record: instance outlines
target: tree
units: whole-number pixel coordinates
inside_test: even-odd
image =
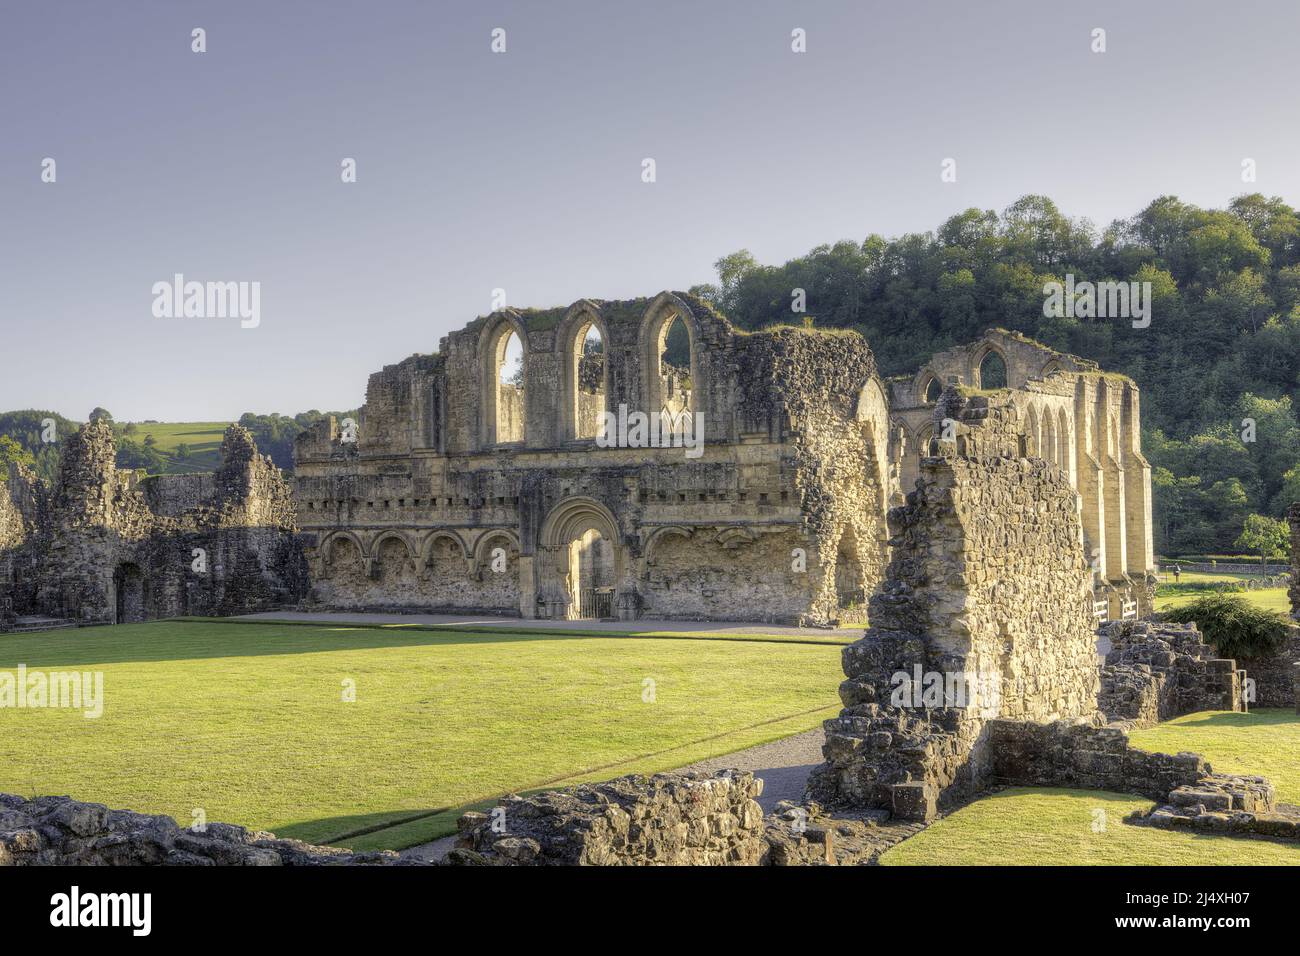
[[[1246,517],[1242,532],[1233,544],[1237,547],[1256,552],[1260,555],[1261,566],[1268,557],[1281,557],[1286,555],[1289,542],[1289,529],[1285,522],[1262,515],[1252,514]]]
[[[96,407],[90,414],[88,420],[92,422],[103,420],[111,424],[114,420],[112,414],[107,410],[101,407]]]
[[[7,480],[9,476],[9,464],[21,464],[29,466],[34,465],[34,457],[14,439],[6,435],[0,435],[0,480]]]

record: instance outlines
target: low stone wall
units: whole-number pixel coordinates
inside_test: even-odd
[[[989,724],[993,777],[1004,785],[1085,788],[1137,794],[1156,800],[1164,800],[1173,789],[1194,784],[1213,771],[1203,756],[1186,752],[1173,755],[1148,752],[1131,747],[1126,731],[1117,725],[1103,726],[1084,720],[1064,721],[1042,724],[997,719]]]
[[[694,770],[648,777],[629,776],[598,784],[503,799],[490,814],[468,813],[459,820],[460,836],[447,862],[457,865],[758,865],[766,853],[763,812],[756,801],[763,783],[747,771],[722,771],[712,775]]]
[[[1165,802],[1147,812],[1136,812],[1125,819],[1128,823],[1172,830],[1190,830],[1241,836],[1262,836],[1277,839],[1300,840],[1300,807],[1276,803],[1273,787],[1265,778],[1254,776],[1233,776],[1215,774],[1201,779],[1194,784],[1172,790]]]
[[[1123,621],[1109,625],[1103,631],[1111,646],[1101,671],[1101,688],[1097,707],[1108,719],[1129,721],[1135,726],[1146,726],[1184,714],[1207,710],[1242,710],[1243,686],[1236,661],[1216,658],[1194,625],[1145,621]]]
[[[1282,647],[1274,654],[1267,657],[1239,658],[1238,666],[1245,669],[1247,678],[1252,682],[1253,698],[1247,702],[1253,707],[1290,707],[1296,702],[1295,691],[1295,665],[1300,662],[1300,627],[1292,627]]]
[[[337,848],[315,846],[224,823],[208,823],[202,832],[179,827],[172,817],[114,810],[100,804],[79,802],[65,796],[48,796],[31,799],[0,793],[0,866],[48,865],[215,866],[292,866],[397,864],[399,855],[390,851],[360,854]]]

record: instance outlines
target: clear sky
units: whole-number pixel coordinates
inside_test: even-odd
[[[442,335],[489,311],[495,287],[514,305],[561,306],[582,297],[625,298],[711,281],[717,257],[747,247],[761,262],[781,262],[823,242],[930,230],[969,205],[1000,210],[1026,192],[1049,194],[1067,214],[1105,224],[1166,193],[1215,207],[1248,190],[1300,200],[1299,5],[1293,0],[1070,2],[663,0],[570,2],[5,0],[0,1],[0,409],[51,408],[80,421],[98,404],[122,419],[221,420],[243,413],[350,408],[362,402],[367,374],[413,353],[435,351]],[[260,282],[261,320],[155,318],[152,287],[178,273],[191,280]],[[940,182],[940,162],[957,159],[957,183]],[[340,182],[344,157],[357,160],[357,183]],[[1242,184],[1241,160],[1257,161],[1258,182]],[[206,29],[207,53],[191,52],[192,28]],[[807,53],[791,53],[792,29],[806,30]],[[1106,53],[1091,52],[1091,30],[1106,29]],[[641,182],[643,158],[656,159],[657,182]],[[491,30],[506,30],[506,53],[491,52]],[[56,160],[56,183],[40,181],[44,158]]]

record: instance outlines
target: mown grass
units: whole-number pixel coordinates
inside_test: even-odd
[[[0,710],[0,790],[28,795],[55,793],[141,811],[168,813],[185,826],[200,807],[208,820],[240,823],[317,843],[421,814],[421,821],[342,842],[362,847],[402,847],[452,831],[458,808],[505,792],[675,767],[810,729],[838,711],[835,690],[841,678],[839,647],[766,641],[679,640],[272,624],[159,622],[0,638],[0,669],[102,670],[106,705],[99,720],[68,709]],[[343,701],[344,681],[354,682],[356,702]]]
[[[1156,611],[1182,606],[1209,592],[1206,585],[1244,581],[1256,576],[1236,573],[1206,573],[1189,571],[1181,573],[1179,582],[1174,583],[1171,573],[1161,573],[1161,580],[1156,589],[1155,607]],[[1257,606],[1268,610],[1289,612],[1290,606],[1285,587],[1232,592]]]
[[[138,443],[143,443],[147,435],[155,439],[155,449],[167,459],[168,464],[163,473],[171,474],[214,471],[220,464],[220,447],[228,422],[192,422],[188,423],[135,423],[135,432],[127,437]],[[184,459],[176,459],[176,450],[181,443],[190,447],[190,455]]]
[[[1142,797],[1099,791],[1047,788],[1012,788],[971,803],[887,852],[880,861],[885,865],[1225,865],[1300,864],[1300,847],[1260,840],[1165,831],[1123,824],[1122,819],[1131,812],[1149,809],[1153,802]],[[1300,717],[1287,710],[1275,709],[1243,714],[1211,712],[1188,715],[1130,735],[1134,747],[1161,752],[1195,751],[1204,754],[1216,771],[1257,773],[1271,778],[1282,802],[1300,802]]]
[[[1284,865],[1300,865],[1300,848],[1259,840],[1182,833],[1128,825],[1121,821],[1131,812],[1148,809],[1152,802],[1144,798],[1100,791],[1047,788],[1009,788],[968,805],[886,852],[880,865]]]

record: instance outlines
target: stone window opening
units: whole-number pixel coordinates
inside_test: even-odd
[[[858,539],[853,527],[849,524],[842,532],[836,550],[835,579],[836,605],[842,623],[866,623],[867,577],[860,554]]]
[[[1008,376],[1006,363],[1002,356],[995,350],[990,349],[985,355],[980,362],[977,372],[978,382],[978,387],[983,390],[1003,389],[1008,387]]]
[[[572,437],[576,440],[591,440],[599,438],[604,419],[602,414],[607,408],[607,395],[608,367],[604,338],[599,327],[593,322],[587,322],[578,329],[570,345],[568,357],[571,388],[571,403]]]
[[[486,428],[485,440],[488,445],[519,444],[525,441],[527,355],[524,343],[515,327],[505,320],[488,341],[485,398],[483,411]]]
[[[924,386],[922,391],[923,397],[923,402],[927,404],[936,404],[942,394],[942,388],[937,377],[931,377]]]

